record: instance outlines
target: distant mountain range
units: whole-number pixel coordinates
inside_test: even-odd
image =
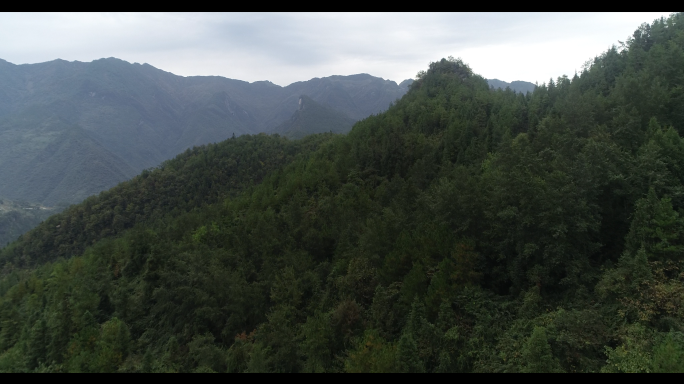
[[[284,122],[274,129],[273,133],[277,133],[293,139],[298,139],[310,134],[327,132],[338,133],[345,133],[349,131],[356,120],[349,117],[345,114],[331,107],[317,103],[313,99],[303,94],[299,99],[299,108],[294,113],[290,119]]]
[[[14,240],[20,235],[33,228],[51,215],[60,210],[59,208],[49,208],[27,202],[13,201],[0,197],[0,249],[10,242]]]
[[[194,146],[221,141],[236,134],[277,133],[292,138],[299,138],[312,133],[325,132],[346,133],[356,121],[386,110],[390,104],[403,96],[413,81],[409,79],[399,83],[365,74],[316,78],[282,87],[267,81],[248,82],[215,76],[181,77],[146,64],[132,64],[114,57],[86,63],[57,60],[39,64],[17,65],[0,59],[0,196],[47,206],[75,203],[109,188]],[[523,82],[506,83],[498,80],[489,80],[490,85],[524,91],[533,89],[534,84]]]
[[[315,122],[327,125],[319,130],[340,132],[350,129],[353,122],[384,110],[407,91],[410,80],[400,84],[365,74],[316,78],[282,87],[266,81],[250,83],[216,76],[188,77],[177,76],[145,64],[132,64],[114,57],[86,63],[57,60],[39,64],[15,65],[0,59],[0,196],[52,206],[59,203],[75,203],[132,177],[144,169],[155,166],[190,147],[223,140],[235,135],[271,132],[284,129],[295,137],[317,130],[309,126]],[[326,124],[324,114],[329,114],[332,119]],[[305,109],[300,109],[300,100],[305,100]]]
[[[509,88],[514,91],[520,93],[525,93],[534,91],[536,85],[532,83],[524,81],[514,81],[510,83],[496,79],[488,79],[487,81],[490,87],[504,89]]]

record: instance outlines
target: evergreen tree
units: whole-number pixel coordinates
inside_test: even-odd
[[[523,368],[523,372],[534,373],[547,373],[562,372],[558,360],[553,355],[547,339],[546,333],[544,328],[535,326],[532,334],[523,348],[522,354],[525,364]]]
[[[401,336],[397,345],[397,365],[400,372],[411,373],[420,373],[424,372],[424,364],[420,359],[417,345],[413,338],[409,333],[406,333]]]

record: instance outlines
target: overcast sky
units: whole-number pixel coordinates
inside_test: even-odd
[[[583,63],[630,36],[639,25],[671,12],[646,13],[523,14],[517,13],[409,14],[405,13],[335,14],[215,14],[28,14],[0,13],[0,58],[16,64],[45,62],[56,59],[90,61],[105,57],[115,57],[131,62],[146,63],[178,75],[216,75],[248,81],[269,80],[279,85],[326,76],[365,73],[399,82],[412,77],[431,62],[450,55],[460,57],[482,76],[507,81],[522,80],[541,83],[565,74],[571,76],[582,67]]]

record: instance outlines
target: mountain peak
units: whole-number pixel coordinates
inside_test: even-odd
[[[271,87],[278,88],[282,88],[282,87],[268,80],[263,80],[259,81],[255,81],[249,84],[258,85]]]
[[[403,80],[400,84],[399,82],[399,87],[406,88],[407,88],[415,81],[412,79],[405,79],[407,80]]]

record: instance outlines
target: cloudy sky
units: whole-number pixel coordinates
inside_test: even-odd
[[[626,40],[639,25],[671,12],[646,13],[522,14],[518,13],[456,14],[443,13],[297,14],[111,14],[28,14],[0,13],[0,58],[16,64],[45,62],[56,59],[90,61],[105,57],[115,57],[131,62],[148,63],[158,68],[183,76],[216,75],[249,81],[268,80],[281,85],[317,77],[366,73],[399,82],[412,77],[431,62],[450,55],[460,57],[482,76],[506,81],[521,80],[541,83],[565,74],[571,77],[588,60],[615,44]]]

